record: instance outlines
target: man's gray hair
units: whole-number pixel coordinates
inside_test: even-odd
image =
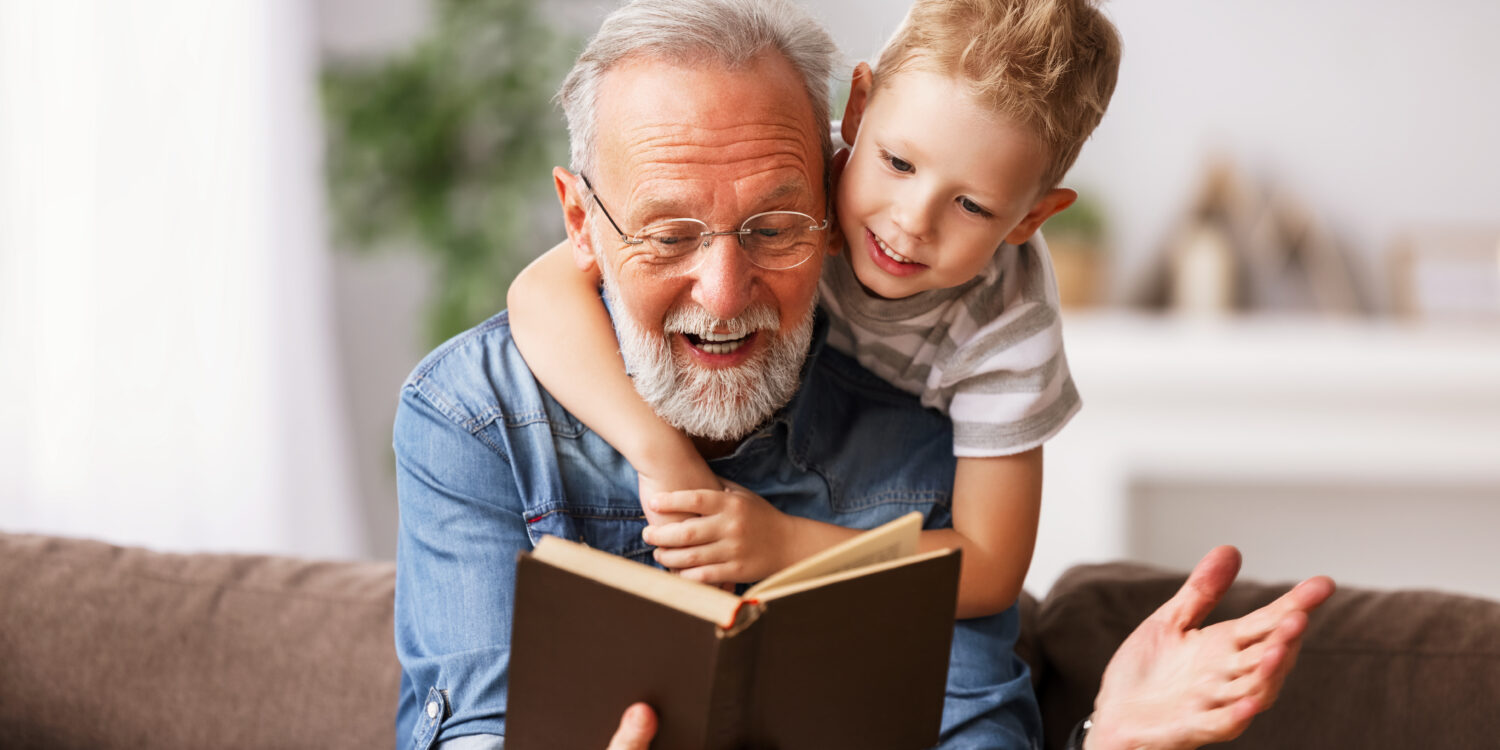
[[[818,21],[798,5],[787,0],[637,0],[620,7],[606,19],[570,71],[558,94],[570,135],[572,172],[586,174],[595,167],[598,87],[606,71],[637,54],[680,64],[716,63],[732,70],[744,67],[762,51],[778,50],[801,75],[819,130],[825,165],[831,156],[829,121],[829,82],[838,48]],[[829,177],[825,167],[825,188]]]

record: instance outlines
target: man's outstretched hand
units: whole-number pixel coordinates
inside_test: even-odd
[[[1211,551],[1199,562],[1181,589],[1130,634],[1107,665],[1095,703],[1093,725],[1085,741],[1085,750],[1183,750],[1239,737],[1254,716],[1274,703],[1297,655],[1310,613],[1333,593],[1334,582],[1323,575],[1306,580],[1275,601],[1240,618],[1199,629],[1200,624],[1223,597],[1239,571],[1241,556],[1234,547],[1222,546]]]

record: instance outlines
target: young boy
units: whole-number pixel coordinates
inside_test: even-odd
[[[1038,228],[1077,197],[1057,185],[1100,120],[1113,90],[1121,50],[1116,30],[1087,0],[917,0],[873,69],[857,65],[840,133],[852,147],[837,187],[837,218],[848,251],[827,261],[820,285],[822,303],[832,319],[827,343],[953,419],[957,465],[952,502],[953,528],[923,532],[923,548],[963,546],[958,617],[982,616],[1006,609],[1019,594],[1034,544],[1041,492],[1042,446],[1080,407],[1063,353],[1055,283]],[[663,566],[709,584],[754,581],[853,532],[820,524],[783,522],[768,504],[716,478],[686,436],[660,420],[630,386],[597,291],[598,280],[579,273],[561,246],[537,261],[512,284],[509,303],[514,339],[539,379],[561,403],[619,450],[636,468],[649,525],[644,534]],[[583,384],[579,372],[604,373]],[[653,228],[624,228],[642,237]]]

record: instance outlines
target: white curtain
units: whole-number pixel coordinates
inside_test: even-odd
[[[322,216],[315,43],[309,7],[302,0],[162,0],[126,4],[107,0],[0,0],[0,529],[84,536],[166,549],[262,551],[330,557],[362,557],[369,548],[355,495],[331,326],[330,273]]]

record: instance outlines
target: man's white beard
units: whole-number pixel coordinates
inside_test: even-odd
[[[792,331],[782,335],[778,313],[770,304],[755,304],[733,320],[719,320],[696,305],[669,310],[661,334],[652,334],[635,322],[618,296],[612,273],[607,269],[602,274],[624,360],[638,392],[666,422],[688,434],[712,440],[731,440],[746,436],[790,400],[800,385],[800,372],[810,344],[813,328],[813,305]],[[762,331],[771,343],[739,367],[710,369],[695,365],[686,354],[675,356],[669,339],[672,333],[683,333],[701,336],[715,332],[716,327],[735,334]],[[609,268],[601,258],[600,269]]]

